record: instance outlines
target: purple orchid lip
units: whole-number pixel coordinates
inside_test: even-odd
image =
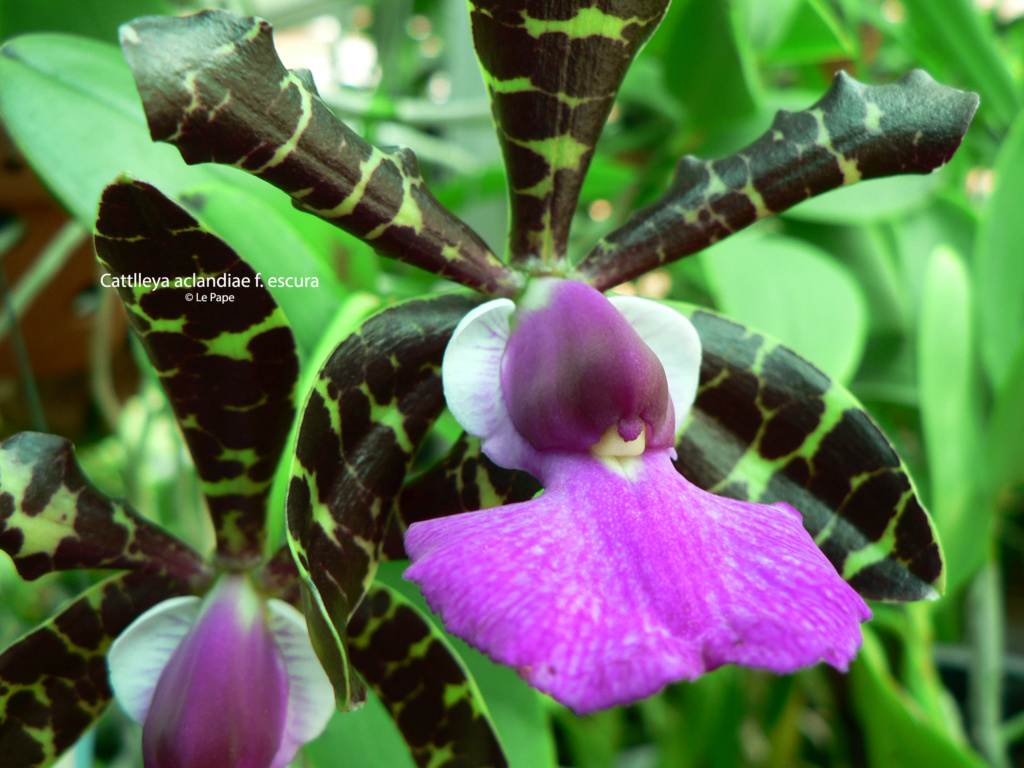
[[[514,667],[528,682],[581,714],[635,701],[677,680],[691,680],[728,662],[786,674],[823,660],[844,671],[862,642],[858,623],[870,618],[870,610],[834,569],[803,528],[799,514],[786,504],[762,505],[720,498],[691,485],[675,470],[665,448],[636,458],[631,477],[617,473],[589,453],[550,456],[545,493],[531,501],[411,525],[404,543],[413,563],[404,576],[420,586],[429,605],[441,615],[447,629],[499,662]]]
[[[143,755],[146,768],[185,768],[213,765],[229,768],[282,768],[291,762],[300,746],[320,734],[335,709],[333,690],[312,649],[303,618],[296,609],[278,600],[264,601],[243,574],[225,574],[203,600],[193,597],[177,598],[160,603],[135,621],[115,642],[108,656],[112,686],[120,702],[134,719],[143,725]]]
[[[442,372],[448,406],[467,432],[480,438],[484,452],[498,464],[531,472],[544,483],[545,493],[528,502],[417,523],[408,528],[405,544],[412,563],[404,576],[417,583],[448,629],[579,713],[635,701],[676,680],[690,679],[732,662],[782,673],[824,661],[844,671],[862,642],[859,625],[871,611],[816,547],[793,507],[742,502],[712,495],[690,484],[672,466],[674,438],[695,398],[700,368],[700,341],[690,322],[663,305],[638,299],[608,299],[582,284],[547,279],[529,290],[519,310],[507,299],[481,306],[460,323],[446,351]]]

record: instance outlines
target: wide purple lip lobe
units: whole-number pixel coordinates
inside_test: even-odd
[[[552,460],[545,492],[533,501],[419,523],[409,528],[405,544],[413,563],[404,576],[420,585],[429,605],[440,614],[447,628],[494,659],[517,669],[530,683],[581,714],[641,699],[673,681],[694,678],[729,662],[783,673],[823,660],[844,671],[861,644],[859,624],[871,616],[866,604],[839,576],[802,527],[799,514],[786,505],[760,505],[726,499],[701,491],[676,472],[665,450],[645,452],[633,480],[617,474],[591,455],[563,454]]]

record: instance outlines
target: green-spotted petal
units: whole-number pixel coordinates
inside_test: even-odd
[[[353,664],[384,703],[407,743],[419,767],[454,764],[467,768],[505,768],[507,761],[479,691],[468,671],[442,633],[407,600],[389,587],[374,584],[349,624],[349,641]]]
[[[50,765],[81,736],[106,708],[113,696],[108,680],[105,656],[113,640],[138,616],[157,603],[187,591],[181,583],[164,577],[139,573],[122,573],[97,584],[51,619],[0,653],[0,757],[5,768],[44,768]]]
[[[386,540],[384,553],[388,559],[407,559],[403,541],[405,532],[414,522],[529,500],[541,489],[539,482],[527,472],[500,467],[483,454],[479,439],[463,433],[446,456],[436,464],[413,478],[403,488],[396,501],[392,525]]]
[[[274,49],[268,22],[213,10],[185,17],[148,17],[121,27],[122,46],[137,82],[153,139],[175,144],[187,163],[216,162],[232,165],[260,177],[291,195],[297,207],[314,214],[371,243],[380,252],[493,295],[507,295],[516,289],[514,274],[498,260],[476,233],[437,202],[422,180],[414,155],[407,148],[375,148],[337,119],[319,97],[308,73],[285,70]]]
[[[19,433],[0,444],[0,548],[11,556],[21,577],[31,581],[50,571],[83,568],[133,569],[166,574],[201,587],[210,579],[210,570],[200,555],[180,541],[143,518],[124,501],[110,499],[91,485],[79,466],[71,442],[56,436],[38,433]]]
[[[909,474],[885,436],[853,396],[797,354],[764,335],[711,312],[688,305],[671,304],[694,322],[704,347],[700,385],[692,414],[677,444],[677,467],[692,483],[717,494],[764,503],[786,501],[802,514],[805,527],[841,575],[865,598],[906,601],[934,598],[945,589],[942,553],[934,526],[921,504]]]
[[[458,322],[478,301],[471,297],[449,294],[430,299],[414,300],[385,309],[367,320],[333,352],[319,373],[302,413],[286,507],[288,536],[304,587],[304,605],[315,648],[334,686],[339,707],[349,707],[357,690],[347,662],[345,627],[374,577],[392,504],[421,442],[444,406],[439,369],[446,344]]]
[[[693,253],[769,215],[780,212],[812,196],[861,180],[906,173],[928,173],[948,161],[959,145],[978,105],[978,95],[942,86],[921,70],[915,70],[891,85],[865,86],[840,71],[826,95],[809,109],[799,112],[780,111],[766,134],[732,156],[709,161],[686,155],[680,162],[668,191],[653,203],[634,212],[625,224],[601,240],[578,267],[580,276],[602,290]]]
[[[570,225],[590,161],[622,80],[635,55],[657,27],[668,6],[668,0],[614,0],[598,3],[563,0],[540,3],[509,3],[490,0],[470,0],[470,12],[475,47],[487,86],[508,176],[511,216],[509,252],[513,263],[564,261]]]
[[[95,237],[98,256],[114,278],[132,324],[156,370],[182,428],[205,493],[217,536],[217,554],[223,564],[250,566],[262,555],[267,500],[271,482],[295,415],[293,392],[299,371],[294,339],[283,313],[250,266],[173,201],[148,184],[123,178],[106,189],[101,199]],[[225,285],[196,287],[194,276],[207,280],[221,280]]]

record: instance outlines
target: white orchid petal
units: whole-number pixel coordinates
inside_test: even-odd
[[[269,768],[283,768],[291,762],[300,747],[320,735],[336,710],[334,691],[328,678],[313,650],[304,616],[292,606],[280,600],[270,599],[269,604],[271,631],[285,659],[289,685],[286,722],[280,748]]]
[[[175,650],[199,617],[201,599],[194,596],[182,596],[163,601],[139,616],[113,643],[107,655],[111,686],[119,703],[131,718],[140,725],[144,723],[159,678]]]
[[[502,466],[528,469],[533,466],[536,452],[515,430],[506,406],[501,385],[501,363],[510,334],[510,319],[516,307],[510,299],[497,299],[481,305],[470,312],[458,324],[446,349],[442,366],[442,378],[447,405],[458,422],[469,434],[481,439],[483,450],[491,460]]]

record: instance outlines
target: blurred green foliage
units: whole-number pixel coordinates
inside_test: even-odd
[[[870,181],[814,200],[630,286],[642,294],[707,303],[774,335],[847,385],[882,425],[911,469],[939,528],[948,558],[949,590],[941,602],[898,608],[876,604],[862,653],[846,678],[820,667],[786,679],[730,668],[672,688],[633,707],[579,719],[524,687],[513,674],[474,658],[475,672],[517,768],[559,764],[583,768],[719,766],[1007,766],[1024,762],[1024,215],[1023,18],[1010,16],[1015,4],[936,0],[677,0],[626,79],[584,188],[571,247],[577,258],[635,208],[659,195],[683,153],[714,156],[734,151],[763,132],[777,108],[802,109],[815,101],[841,67],[865,82],[884,83],[919,65],[948,85],[981,93],[979,114],[952,163],[931,176]],[[283,194],[230,169],[184,166],[173,147],[151,144],[130,74],[113,43],[120,20],[175,10],[166,0],[75,3],[0,0],[0,36],[44,32],[12,41],[0,57],[0,117],[22,153],[63,207],[90,229],[101,188],[121,171],[148,180],[179,200],[265,273],[318,275],[318,289],[280,289],[274,294],[293,323],[306,371],[378,303],[437,289],[437,278],[377,259],[365,245],[292,208]],[[457,0],[376,0],[365,4],[240,2],[230,7],[269,16],[280,35],[305,32],[312,49],[325,15],[337,20],[324,71],[345,71],[344,43],[374,44],[377,90],[319,82],[324,98],[371,141],[412,145],[437,196],[499,247],[503,244],[505,200],[500,161],[470,44],[464,6]],[[130,496],[140,509],[195,543],[207,537],[194,476],[162,396],[144,365],[140,392],[77,439],[83,464],[99,487]],[[389,719],[374,701],[360,713],[340,715],[297,765],[411,766]],[[67,574],[24,585],[5,559],[0,564],[0,644],[6,644],[83,586],[84,575]],[[130,724],[116,710],[102,724],[81,765],[116,766],[131,760]],[[398,568],[384,573],[398,587]]]

